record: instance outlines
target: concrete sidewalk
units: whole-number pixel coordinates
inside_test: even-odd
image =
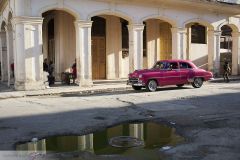
[[[55,85],[55,86],[48,88],[44,90],[30,91],[15,91],[12,87],[8,87],[4,84],[0,83],[0,99],[16,98],[32,96],[37,96],[54,95],[69,94],[73,93],[81,95],[88,95],[102,93],[108,93],[112,92],[121,91],[132,90],[131,86],[126,85],[126,80],[114,81],[109,80],[106,80],[102,81],[95,81],[93,87],[84,88],[76,85],[61,85],[60,83]],[[215,79],[208,82],[209,83],[219,83],[224,82],[223,77],[218,77],[220,78],[215,78]],[[240,81],[240,76],[231,76],[230,78],[230,82],[233,81]]]
[[[0,83],[0,99],[17,98],[31,96],[37,96],[54,95],[69,94],[74,93],[82,95],[88,95],[92,94],[105,93],[119,91],[124,91],[129,90],[133,87],[126,85],[126,81],[125,80],[123,81],[101,81],[94,83],[95,84],[91,87],[83,88],[85,87],[80,87],[76,85],[62,85],[59,83],[58,83],[52,87],[50,87],[44,90],[28,91],[15,91],[12,86],[11,88],[8,87],[4,84]]]

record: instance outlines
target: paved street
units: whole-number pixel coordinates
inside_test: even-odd
[[[195,89],[191,86],[187,86],[182,88],[170,87],[160,88],[157,92],[153,93],[142,91],[138,92],[134,91],[124,91],[115,93],[103,94],[99,94],[88,96],[82,96],[74,93],[65,94],[58,96],[46,96],[5,99],[0,100],[0,150],[13,150],[15,142],[22,142],[31,140],[34,136],[40,138],[53,135],[81,135],[94,132],[100,128],[110,126],[124,122],[139,120],[154,120],[163,121],[172,125],[177,128],[177,132],[184,137],[186,141],[176,147],[164,152],[166,159],[174,159],[195,160],[199,159],[210,160],[235,160],[240,159],[240,82],[232,82],[230,83],[206,83],[201,89]]]

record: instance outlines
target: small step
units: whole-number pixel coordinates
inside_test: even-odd
[[[123,83],[127,83],[127,79],[118,79],[116,80],[93,80],[93,84],[116,84]]]

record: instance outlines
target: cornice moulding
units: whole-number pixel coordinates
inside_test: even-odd
[[[22,17],[13,17],[12,22],[14,24],[42,24],[43,22],[43,18],[41,17],[24,17],[20,16]]]

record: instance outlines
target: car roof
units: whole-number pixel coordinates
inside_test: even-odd
[[[188,63],[192,61],[188,60],[184,60],[174,59],[172,60],[160,60],[160,61],[173,62],[188,62]]]

